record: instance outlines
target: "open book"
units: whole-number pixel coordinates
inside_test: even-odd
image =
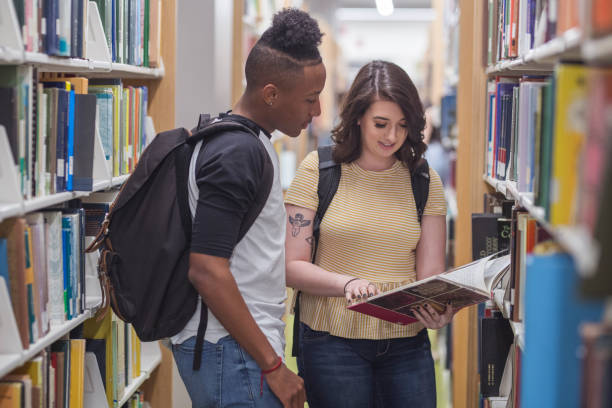
[[[468,306],[486,301],[492,298],[492,291],[509,271],[510,263],[510,255],[502,255],[508,251],[503,251],[451,270],[422,280],[401,286],[390,291],[385,292],[348,306],[348,309],[376,317],[396,324],[410,324],[418,321],[411,311],[413,307],[427,303],[436,309],[439,313],[443,313],[449,300],[455,310]]]

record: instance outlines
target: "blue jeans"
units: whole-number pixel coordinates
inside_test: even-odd
[[[382,340],[349,339],[333,336],[326,332],[312,330],[306,325],[300,322],[300,341],[298,363],[300,374],[304,380],[309,406],[313,408],[400,408],[436,408],[435,374],[429,339],[426,330],[422,330],[416,337]]]
[[[254,408],[283,407],[280,402],[270,389],[264,379],[263,395],[260,394],[260,381],[261,369],[252,357],[242,349],[232,337],[226,336],[219,340],[216,344],[205,341],[203,349],[201,366],[199,371],[192,371],[196,338],[193,337],[180,344],[173,345],[172,349],[179,372],[191,399],[193,408],[202,408],[245,407]]]

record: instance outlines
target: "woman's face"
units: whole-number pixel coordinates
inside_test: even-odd
[[[358,122],[360,126],[361,132],[362,150],[361,157],[372,162],[373,160],[387,162],[391,164],[395,161],[394,154],[398,151],[405,141],[407,137],[407,122],[402,111],[397,103],[389,101],[379,100],[372,103]]]

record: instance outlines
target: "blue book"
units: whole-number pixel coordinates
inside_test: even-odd
[[[8,266],[7,240],[4,238],[0,238],[0,277],[3,277],[6,283],[8,292],[10,297],[11,290],[10,292],[10,286]]]
[[[74,111],[75,113],[75,94],[74,90],[70,90],[69,96],[67,122],[67,134],[66,157],[66,191],[73,191],[74,158],[74,140],[75,118]]]
[[[140,108],[140,116],[141,114],[140,123],[140,138],[141,146],[140,153],[144,150],[147,142],[146,138],[145,125],[148,107],[148,88],[145,86],[141,87],[142,91],[142,104]]]
[[[57,33],[58,29],[57,24],[59,16],[59,0],[46,0],[44,4],[45,6],[45,20],[46,24],[45,47],[46,53],[50,55],[60,55],[60,38]]]
[[[62,215],[62,236],[63,258],[63,270],[64,292],[64,305],[66,316],[66,320],[70,320],[74,316],[73,313],[71,298],[72,291],[71,284],[72,254],[71,231],[71,218]]]
[[[112,26],[111,34],[112,38],[111,42],[112,62],[120,62],[117,59],[117,37],[116,33],[117,27],[117,23],[116,19],[117,13],[117,9],[116,0],[111,0],[112,14],[111,22]]]
[[[496,89],[496,113],[494,133],[495,141],[495,146],[493,166],[496,178],[503,179],[505,175],[505,169],[498,163],[505,163],[505,157],[507,153],[506,148],[506,134],[511,126],[512,109],[511,111],[512,102],[513,88],[519,85],[515,82],[498,82]],[[503,171],[504,174],[499,174]]]
[[[56,171],[56,180],[55,193],[66,191],[67,145],[67,139],[68,137],[67,130],[69,102],[69,91],[66,90],[66,82],[62,81],[53,81],[51,82],[43,82],[44,88],[58,88],[57,117],[57,129],[56,152],[56,158],[57,162]]]
[[[521,408],[572,407],[579,407],[582,372],[582,364],[580,358],[581,341],[579,333],[580,323],[587,322],[601,321],[604,307],[602,301],[588,301],[580,298],[578,293],[579,281],[573,261],[569,255],[560,253],[548,255],[528,255],[525,289],[525,348],[522,358],[521,389]]]

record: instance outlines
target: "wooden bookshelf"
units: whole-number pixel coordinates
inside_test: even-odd
[[[459,5],[461,11],[460,15],[459,80],[457,86],[457,99],[458,143],[457,154],[456,191],[458,216],[456,222],[455,251],[455,264],[460,265],[472,261],[471,236],[471,214],[482,210],[482,198],[485,191],[485,183],[473,181],[481,179],[484,162],[484,128],[485,112],[477,107],[486,90],[486,77],[481,61],[483,28],[481,23],[483,19],[483,2],[475,2],[471,0],[460,0]],[[475,306],[456,313],[453,323],[453,408],[470,408],[478,406],[478,394],[477,333],[477,311]]]
[[[176,0],[162,0],[161,4],[162,8],[162,31],[159,67],[145,67],[110,62],[110,60],[55,57],[41,53],[24,51],[18,29],[12,37],[0,39],[0,65],[30,65],[38,68],[38,72],[57,72],[75,74],[87,77],[128,79],[125,84],[147,85],[149,89],[148,98],[148,115],[152,117],[157,132],[174,128],[175,62]],[[139,389],[146,389],[145,398],[153,408],[172,407],[172,353],[165,348],[161,348],[158,342],[142,343],[141,374],[127,385],[118,406],[122,405]],[[94,168],[94,185],[92,192],[72,191],[26,199],[20,197],[12,198],[3,192],[0,201],[0,222],[8,218],[21,216],[77,198],[87,197],[92,193],[120,187],[130,175],[96,178]],[[67,335],[70,331],[95,315],[99,307],[100,299],[92,299],[88,297],[88,309],[72,319],[57,325],[52,325],[47,334],[23,350],[20,343],[11,347],[6,351],[0,351],[0,378],[27,362],[51,344]],[[11,159],[9,149],[1,149],[0,160]],[[0,312],[0,319],[7,320],[5,314],[10,313],[10,318],[14,319],[11,308]],[[4,129],[0,129],[0,136],[5,137]],[[8,333],[0,333],[3,338]],[[3,340],[0,344],[7,345]]]
[[[555,226],[548,221],[545,209],[535,204],[534,194],[521,192],[514,181],[502,180],[483,175],[486,145],[485,140],[487,80],[495,76],[552,75],[561,62],[581,62],[595,66],[609,66],[612,61],[612,34],[595,39],[588,38],[588,29],[571,28],[559,36],[516,57],[502,60],[488,66],[483,66],[483,53],[487,36],[486,16],[488,3],[460,0],[461,15],[460,20],[461,29],[460,68],[458,87],[458,115],[459,137],[457,172],[457,203],[459,216],[457,224],[456,263],[464,263],[471,260],[471,235],[470,213],[482,212],[482,198],[485,191],[496,192],[508,199],[514,200],[517,206],[525,209],[565,252],[571,255],[579,273],[584,277],[596,268],[600,254],[607,249],[600,246],[585,228],[579,225]],[[477,332],[477,317],[474,309],[457,314],[454,321],[453,346],[453,377],[454,407],[478,407],[478,393],[477,372],[475,368],[478,352],[473,343]],[[509,321],[518,347],[525,351],[525,328],[524,323]],[[585,6],[582,2],[576,2],[582,10]],[[505,310],[504,305],[498,305],[501,310]]]

